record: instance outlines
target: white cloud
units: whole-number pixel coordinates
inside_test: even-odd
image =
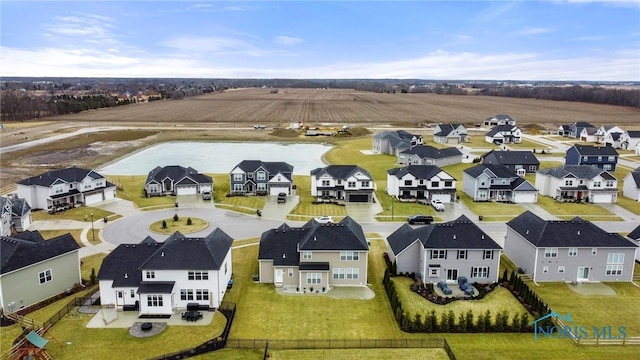
[[[527,28],[516,32],[516,35],[526,36],[543,34],[555,31],[556,30],[549,28],[545,28],[536,27],[532,28]]]
[[[45,34],[50,40],[59,40],[67,42],[74,45],[78,42],[91,42],[104,44],[107,43],[113,44],[118,43],[112,31],[115,27],[111,18],[98,15],[89,15],[84,17],[74,16],[63,16],[54,18],[54,22],[49,24],[44,24]]]
[[[303,39],[298,37],[284,36],[277,36],[274,38],[274,42],[278,44],[290,46],[293,45],[300,43],[304,40]]]

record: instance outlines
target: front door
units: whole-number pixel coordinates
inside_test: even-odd
[[[456,282],[458,277],[458,269],[447,269],[447,276],[446,278],[447,282]]]
[[[275,272],[275,283],[282,283],[283,281],[283,270],[281,269],[276,269]]]
[[[124,306],[124,291],[117,291],[116,294],[116,306]]]
[[[578,267],[577,281],[588,281],[589,279],[589,267],[585,267],[587,266],[583,267]]]

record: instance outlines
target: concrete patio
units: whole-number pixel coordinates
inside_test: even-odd
[[[87,325],[87,328],[130,328],[136,323],[149,322],[155,324],[165,324],[168,326],[207,326],[211,323],[216,312],[210,311],[201,311],[203,318],[197,321],[187,321],[182,319],[181,312],[176,313],[165,319],[161,318],[139,318],[138,311],[117,311],[112,308],[104,308],[99,310]],[[224,316],[220,314],[218,316]]]
[[[311,291],[301,292],[296,291],[296,286],[275,287],[277,294],[297,296],[327,296],[336,299],[347,299],[368,300],[375,297],[375,293],[370,288],[363,286],[336,286],[332,287],[326,292],[319,291],[309,292]]]

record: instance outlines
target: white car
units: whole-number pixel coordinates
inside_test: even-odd
[[[319,216],[321,217],[316,217],[315,220],[316,221],[319,223],[327,224],[328,223],[333,223],[333,218],[330,216]]]
[[[438,211],[444,211],[445,209],[445,207],[441,200],[437,199],[432,199],[431,201],[431,205]]]

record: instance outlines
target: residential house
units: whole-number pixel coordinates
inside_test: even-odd
[[[503,114],[499,114],[492,117],[490,117],[484,120],[484,126],[491,126],[491,127],[503,125],[516,125],[516,120],[510,116],[508,115]]]
[[[635,250],[637,246],[619,234],[607,232],[590,222],[577,217],[570,220],[544,220],[531,212],[527,211],[508,222],[504,248],[505,254],[535,282],[570,281],[584,282],[593,281],[613,282],[620,281],[631,281],[633,276]]]
[[[257,160],[243,160],[230,171],[230,193],[244,195],[278,195],[279,193],[292,194],[293,184],[293,166],[285,162],[268,162]]]
[[[603,125],[596,129],[596,142],[608,146],[613,146],[613,143],[607,144],[607,141],[611,141],[611,134],[619,134],[615,137],[619,138],[619,135],[626,132],[618,126],[607,126]]]
[[[145,184],[145,190],[146,196],[183,195],[191,195],[200,194],[204,192],[212,192],[213,188],[213,181],[211,177],[200,173],[196,170],[190,167],[184,167],[176,165],[162,167],[158,166],[149,172]]]
[[[598,140],[597,129],[595,128],[583,128],[580,133],[579,137],[581,141],[588,142],[597,142]]]
[[[402,225],[387,238],[390,252],[388,253],[391,261],[396,261],[397,273],[414,273],[425,283],[437,283],[443,281],[450,283],[456,283],[460,277],[466,277],[470,283],[493,283],[498,281],[501,248],[495,241],[468,218],[463,215],[455,220],[443,223],[432,224],[415,228],[407,224]]]
[[[636,201],[640,201],[640,166],[634,170],[626,175],[624,179],[623,186],[623,196],[630,198]]]
[[[594,203],[615,203],[617,200],[617,180],[610,172],[590,166],[584,165],[566,165],[558,167],[539,170],[536,175],[535,185],[539,190],[540,194],[552,197],[559,201],[582,201]]]
[[[14,232],[21,232],[27,230],[32,222],[31,213],[31,208],[27,202],[23,199],[15,197],[0,197],[0,208],[2,211],[0,226],[0,235],[5,236],[9,236]]]
[[[373,151],[377,153],[397,156],[401,152],[415,146],[423,144],[423,139],[422,135],[412,134],[403,130],[398,130],[396,131],[384,131],[373,135]]]
[[[485,136],[485,141],[491,143],[499,145],[502,144],[517,143],[521,143],[522,139],[522,132],[516,125],[499,125],[492,128]]]
[[[33,209],[46,209],[53,212],[58,208],[65,208],[74,207],[79,204],[86,205],[92,205],[107,200],[114,199],[116,194],[116,186],[107,181],[105,177],[94,171],[75,167],[55,170],[21,180],[17,184],[17,193],[19,198],[25,199]]]
[[[0,308],[4,311],[10,313],[35,304],[71,289],[81,283],[79,246],[69,233],[45,240],[38,231],[26,231],[12,236],[0,236],[0,297]]]
[[[433,140],[435,143],[446,144],[450,143],[455,144],[463,143],[468,141],[468,133],[466,127],[462,124],[445,124],[442,123],[435,125],[434,130]]]
[[[330,165],[323,168],[316,168],[310,172],[311,178],[311,195],[319,199],[339,200],[347,202],[360,202],[371,203],[373,200],[373,194],[375,189],[374,180],[368,171],[355,165]]]
[[[233,273],[231,244],[234,240],[221,229],[217,228],[206,236],[199,238],[186,236],[178,232],[171,235],[163,242],[158,242],[149,236],[138,244],[120,244],[111,252],[104,259],[97,277],[99,282],[101,306],[114,306],[119,310],[137,310],[140,315],[172,315],[176,309],[185,309],[189,303],[197,303],[200,308],[212,309],[220,306]]]
[[[599,147],[588,145],[579,145],[574,145],[566,151],[565,162],[566,165],[587,165],[600,168],[601,169],[615,171],[618,160],[618,153],[614,148],[607,146]]]
[[[595,126],[594,126],[589,123],[582,121],[572,123],[569,127],[569,132],[567,136],[569,137],[576,138],[580,138],[581,133],[584,128],[595,128]]]
[[[632,240],[634,244],[636,244],[639,248],[636,248],[636,252],[635,259],[638,262],[640,262],[640,231],[640,225],[639,225],[627,235],[628,238]]]
[[[401,152],[398,156],[398,164],[403,165],[433,165],[443,167],[449,165],[460,163],[462,162],[462,153],[459,149],[452,147],[440,149],[430,146],[420,145]]]
[[[430,200],[435,199],[440,200],[444,203],[450,203],[456,201],[456,179],[435,165],[411,165],[401,168],[395,168],[387,171],[387,193],[391,196],[398,198],[404,198],[423,199]]]
[[[537,202],[537,189],[525,179],[521,177],[515,172],[504,166],[491,164],[479,164],[463,171],[463,191],[467,194],[475,201],[493,201],[519,203],[533,203]]]
[[[625,136],[621,140],[620,148],[624,150],[634,151],[638,148],[640,148],[640,131],[628,130],[630,131],[627,131]]]
[[[301,227],[291,227],[284,223],[278,228],[269,230],[263,233],[260,239],[258,259],[259,269],[259,282],[264,283],[272,283],[276,286],[291,289],[295,288],[297,292],[305,293],[324,292],[338,286],[367,286],[368,256],[369,246],[361,226],[348,216],[338,223],[322,224],[312,219]]]
[[[610,133],[607,133],[604,137],[603,142],[605,146],[610,146],[617,149],[621,149],[622,148],[622,144],[627,143],[628,143],[628,134],[625,132],[614,132]]]
[[[571,127],[570,125],[560,125],[558,129],[558,135],[561,136],[565,137],[569,136],[570,131]]]
[[[527,173],[534,173],[538,170],[540,163],[532,151],[504,151],[490,150],[490,151],[481,156],[482,164],[492,164],[505,166],[511,170],[521,176],[523,176]]]
[[[8,236],[12,234],[13,228],[12,203],[9,199],[4,197],[0,197],[0,236]]]

